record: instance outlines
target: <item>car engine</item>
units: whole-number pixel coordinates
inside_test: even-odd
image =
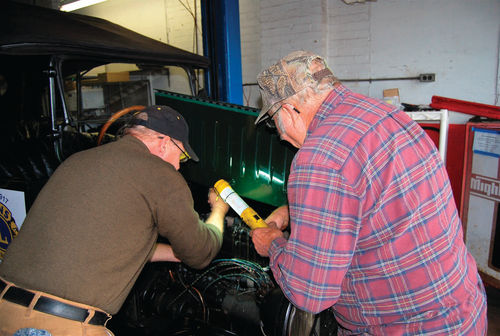
[[[227,216],[226,221],[226,229],[222,248],[218,256],[205,269],[195,270],[182,263],[159,262],[147,264],[119,313],[108,323],[108,327],[117,335],[146,335],[150,336],[163,335],[237,335],[241,336],[260,335],[266,336],[291,335],[336,335],[337,326],[333,313],[328,311],[316,315],[302,311],[294,307],[285,297],[275,282],[268,266],[268,259],[256,254],[249,235],[250,230],[237,216]]]

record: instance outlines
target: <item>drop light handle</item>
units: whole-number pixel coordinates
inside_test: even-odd
[[[268,226],[263,219],[237,194],[227,181],[221,179],[215,183],[214,187],[217,193],[241,218],[251,229],[266,227]]]

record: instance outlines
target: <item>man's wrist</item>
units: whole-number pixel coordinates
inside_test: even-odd
[[[217,214],[221,214],[219,215],[225,216],[225,213],[226,215],[228,209],[224,206],[220,206],[214,205],[212,208],[212,213]]]

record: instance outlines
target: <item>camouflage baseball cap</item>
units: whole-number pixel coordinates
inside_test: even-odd
[[[264,119],[269,110],[277,103],[290,97],[301,91],[307,87],[314,86],[324,78],[329,76],[336,80],[333,74],[322,57],[307,51],[295,51],[284,57],[275,64],[264,70],[257,76],[257,80],[262,98],[263,103],[263,107],[255,122],[257,124]],[[322,69],[312,74],[311,65],[314,61],[323,63]]]

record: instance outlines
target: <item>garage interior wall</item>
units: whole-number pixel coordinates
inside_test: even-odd
[[[107,0],[107,1],[77,10],[72,13],[75,13],[102,18],[123,26],[146,36],[183,49],[195,53],[202,52],[201,28],[201,16],[199,0],[181,0],[177,1],[169,0]],[[198,26],[195,28],[193,18],[196,14]],[[197,45],[196,43],[195,29],[198,29]]]
[[[74,13],[102,18],[154,39],[197,54],[203,54],[203,46],[201,26],[201,11],[198,0],[107,0],[107,1],[74,11]],[[190,94],[189,84],[184,70],[180,68],[170,68],[169,78],[170,90],[181,93]],[[108,65],[106,71],[123,71],[128,69],[121,69],[115,65],[111,70]],[[160,87],[166,87],[163,83]]]
[[[387,0],[348,4],[341,0],[320,0],[298,1],[274,0],[260,1],[261,37],[261,65],[265,67],[274,62],[280,57],[296,49],[306,49],[324,55],[336,76],[342,79],[356,79],[418,76],[422,73],[436,73],[436,82],[424,83],[414,80],[396,81],[346,82],[347,86],[355,91],[377,98],[382,98],[384,89],[399,88],[401,101],[412,104],[429,104],[433,95],[443,96],[493,105],[497,104],[500,24],[500,0],[473,1],[467,0]]]
[[[498,104],[499,76],[500,12],[500,0],[383,0],[348,3],[341,0],[240,0],[240,20],[243,88],[245,105],[260,107],[260,96],[255,84],[257,72],[293,50],[302,49],[309,50],[325,56],[334,73],[341,79],[369,79],[403,77],[414,77],[424,73],[435,73],[435,82],[420,82],[416,80],[344,82],[352,90],[377,98],[382,98],[384,88],[398,88],[402,102],[413,104],[429,104],[433,95],[441,96],[493,105]],[[199,12],[199,0],[109,0],[102,3],[78,10],[77,13],[101,17],[146,35],[192,52],[202,53],[200,30],[193,25],[194,8],[198,9],[197,20],[201,19]]]

